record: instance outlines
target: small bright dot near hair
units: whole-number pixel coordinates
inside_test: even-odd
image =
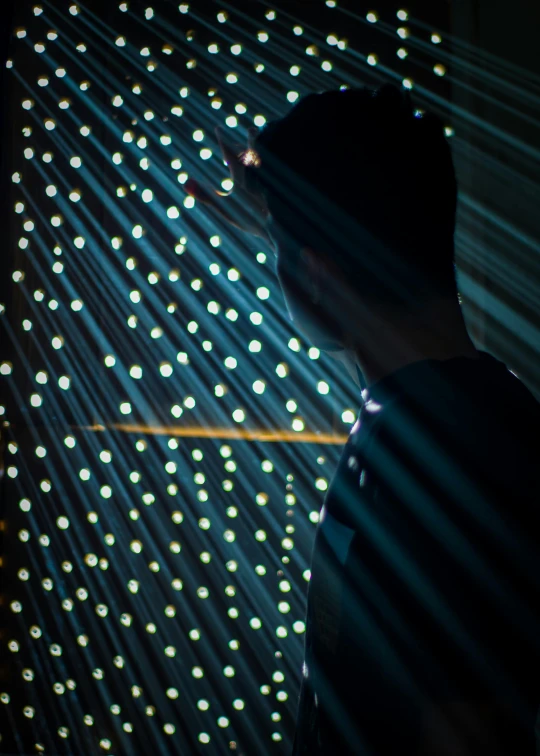
[[[211,158],[213,153],[212,152],[209,148],[204,148],[200,150],[200,155],[201,159],[206,160]]]
[[[399,48],[397,51],[397,56],[401,59],[405,59],[408,55],[408,51],[404,48]]]
[[[438,76],[444,76],[446,73],[446,67],[442,64],[436,64],[433,69],[434,73]]]
[[[433,33],[431,36],[431,42],[434,44],[440,44],[442,41],[442,39],[440,35],[436,33]]]
[[[144,189],[146,190],[143,190],[141,195],[142,199],[145,203],[147,203],[151,202],[153,198],[153,194],[152,190],[148,189]]]
[[[56,523],[58,528],[64,530],[68,529],[70,524],[69,519],[65,516],[61,516],[57,518]]]
[[[287,100],[292,103],[296,102],[299,96],[299,93],[295,91],[289,91],[287,94]]]
[[[450,137],[454,135],[455,134],[455,130],[451,127],[450,126],[446,126],[444,130],[447,137]]]
[[[268,33],[264,31],[259,31],[257,34],[258,41],[264,43],[268,41],[269,37]]]
[[[239,44],[235,44],[231,46],[230,51],[232,54],[236,55],[240,55],[242,51],[242,46]]]
[[[255,115],[255,116],[253,120],[254,124],[258,127],[263,127],[266,123],[266,119],[263,115],[259,114]]]
[[[404,78],[406,79],[403,79],[402,84],[405,89],[411,89],[414,87],[414,83],[412,79],[408,78]]]
[[[71,384],[71,380],[69,376],[61,376],[58,380],[58,384],[60,388],[64,390],[68,390],[69,389]]]
[[[195,205],[195,200],[194,198],[190,196],[186,196],[183,202],[183,205],[187,208],[193,208]]]
[[[35,393],[30,396],[30,403],[33,407],[37,407],[41,406],[42,402],[42,398],[39,394]]]
[[[177,206],[172,206],[167,209],[167,216],[171,219],[176,219],[180,217],[180,212]]]
[[[232,72],[227,74],[225,78],[227,82],[228,83],[233,84],[238,82],[238,75]]]
[[[120,404],[119,408],[121,413],[125,415],[130,413],[132,412],[132,408],[130,403],[128,402],[124,402]]]
[[[116,364],[116,360],[114,356],[112,355],[106,355],[104,358],[104,364],[108,367],[112,367]]]
[[[323,70],[327,72],[331,71],[333,67],[331,62],[329,61],[322,61],[321,66],[322,70]]]
[[[378,17],[376,13],[372,12],[369,12],[366,16],[367,21],[371,23],[375,23],[378,21]]]
[[[408,12],[405,10],[398,10],[396,15],[400,21],[407,21],[409,16]]]
[[[370,54],[367,58],[367,63],[372,66],[373,66],[377,65],[378,61],[378,57],[374,54]]]
[[[409,37],[410,35],[410,30],[406,27],[401,27],[397,29],[397,33],[400,38],[404,39]]]

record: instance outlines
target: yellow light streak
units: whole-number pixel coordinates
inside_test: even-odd
[[[348,439],[348,434],[321,433],[285,431],[264,431],[224,428],[215,428],[160,426],[133,424],[111,424],[106,426],[101,424],[96,424],[91,426],[71,426],[75,430],[80,430],[88,432],[100,432],[113,430],[126,433],[139,433],[147,435],[162,435],[178,437],[231,439],[249,441],[259,441],[281,443],[285,442],[302,443],[331,444],[337,445],[346,443]]]

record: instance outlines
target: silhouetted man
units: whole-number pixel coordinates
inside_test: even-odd
[[[526,387],[495,357],[474,347],[466,328],[457,291],[454,261],[454,237],[457,191],[453,161],[442,123],[433,115],[413,110],[408,95],[390,85],[375,91],[367,89],[333,91],[305,96],[286,116],[250,133],[248,147],[238,154],[219,140],[234,183],[233,193],[222,195],[191,181],[186,189],[240,229],[265,239],[275,252],[277,273],[290,317],[311,343],[342,362],[359,387],[360,412],[323,503],[314,545],[308,600],[305,657],[293,756],[323,754],[387,756],[534,756],[534,724],[540,698],[540,525],[539,518],[540,406]]]

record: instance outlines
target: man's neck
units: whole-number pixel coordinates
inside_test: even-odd
[[[400,369],[414,363],[429,359],[442,361],[458,357],[473,359],[479,359],[479,354],[468,334],[459,303],[442,301],[427,309],[422,318],[398,318],[391,320],[386,317],[382,323],[379,317],[377,329],[370,329],[371,339],[366,338],[362,344],[354,344],[354,339],[350,340],[344,360],[350,364],[346,367],[351,375],[353,367],[355,384],[360,385],[356,371],[356,364],[360,370],[367,388]]]

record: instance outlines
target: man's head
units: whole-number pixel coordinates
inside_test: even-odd
[[[420,114],[412,108],[408,93],[388,84],[379,90],[355,89],[331,91],[305,96],[284,118],[269,122],[259,133],[253,144],[261,163],[247,170],[248,177],[265,195],[270,213],[268,229],[277,246],[277,271],[291,317],[317,347],[339,349],[343,344],[344,321],[353,299],[368,308],[406,314],[421,312],[424,306],[441,299],[457,299],[454,260],[454,236],[457,190],[453,162],[441,120],[431,114]]]

